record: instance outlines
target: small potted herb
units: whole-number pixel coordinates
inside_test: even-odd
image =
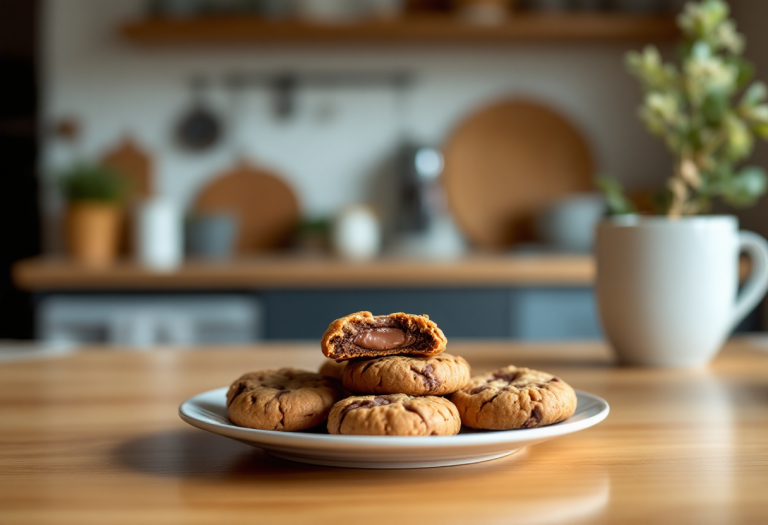
[[[125,180],[118,172],[104,166],[79,163],[62,173],[60,180],[62,192],[67,205],[65,215],[65,237],[68,250],[75,260],[89,266],[104,266],[113,262],[117,252],[122,214],[122,204],[125,193]]]

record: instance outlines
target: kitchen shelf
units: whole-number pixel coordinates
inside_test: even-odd
[[[14,266],[14,281],[19,288],[34,291],[113,290],[153,290],[252,289],[361,288],[504,286],[591,286],[594,275],[594,260],[588,255],[483,255],[478,254],[451,261],[432,261],[388,257],[365,262],[347,262],[329,256],[303,257],[292,255],[269,255],[223,262],[187,262],[176,270],[169,272],[152,271],[129,261],[101,269],[86,268],[66,259],[41,258],[24,260]]]
[[[576,41],[591,42],[669,40],[679,35],[672,15],[644,15],[617,13],[578,13],[548,14],[520,13],[499,25],[481,25],[468,23],[451,16],[413,16],[390,21],[375,20],[341,24],[315,24],[299,21],[287,21],[273,22],[250,16],[227,17],[204,17],[181,19],[150,18],[129,23],[119,28],[124,39],[137,44],[166,45],[170,44],[301,43],[377,43],[386,44],[409,43],[498,43],[536,41]]]

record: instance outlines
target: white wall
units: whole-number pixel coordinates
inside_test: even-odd
[[[623,69],[624,44],[514,44],[495,46],[270,46],[155,48],[133,45],[120,39],[116,28],[125,21],[141,15],[145,1],[49,0],[44,11],[43,116],[48,123],[62,117],[76,117],[82,125],[81,155],[95,158],[126,134],[130,134],[154,155],[160,193],[188,202],[203,183],[233,162],[237,142],[246,156],[283,174],[296,190],[306,215],[330,214],[341,205],[367,198],[372,174],[393,152],[404,128],[417,140],[439,144],[463,116],[498,96],[515,95],[536,98],[557,108],[582,129],[593,148],[599,172],[616,175],[631,187],[656,185],[669,172],[669,160],[660,142],[649,136],[634,116],[640,91]],[[411,70],[418,81],[407,97],[406,111],[399,111],[395,96],[390,88],[300,91],[296,117],[284,123],[272,117],[269,91],[249,90],[237,108],[239,133],[211,152],[194,156],[177,149],[172,139],[172,125],[191,100],[187,82],[192,73],[223,74],[232,71],[272,71],[285,68],[299,70]],[[71,152],[47,137],[43,149],[42,168],[48,175],[71,160]],[[221,111],[232,113],[231,100],[222,88],[211,94]],[[318,115],[330,107],[332,115],[325,121]]]

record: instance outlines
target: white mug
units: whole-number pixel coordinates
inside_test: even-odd
[[[738,219],[732,216],[704,216],[675,219],[629,215],[607,218],[597,226],[596,241],[597,279],[596,288],[599,312],[605,335],[623,363],[632,365],[681,367],[703,365],[713,358],[732,330],[760,301],[768,288],[768,243],[757,234],[738,230]],[[752,271],[738,294],[738,270],[739,254],[743,251],[750,255]]]

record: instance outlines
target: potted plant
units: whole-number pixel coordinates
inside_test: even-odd
[[[61,185],[67,205],[64,223],[66,244],[70,253],[78,262],[90,266],[106,266],[114,261],[117,251],[122,213],[121,205],[124,194],[124,180],[118,173],[107,167],[81,163],[72,167],[61,175]]]
[[[627,55],[628,70],[640,80],[645,95],[639,113],[650,132],[661,137],[675,160],[668,183],[654,198],[656,216],[638,215],[632,202],[624,196],[617,181],[599,181],[613,215],[599,224],[596,237],[597,280],[596,287],[601,319],[606,336],[624,363],[663,366],[690,366],[704,364],[712,358],[736,324],[759,302],[768,287],[768,245],[759,235],[739,231],[735,215],[707,215],[715,198],[736,206],[751,205],[766,191],[766,176],[763,168],[739,165],[751,152],[755,138],[768,139],[768,109],[766,84],[752,81],[753,66],[741,57],[745,44],[729,15],[729,7],[723,0],[705,0],[687,3],[677,21],[682,34],[678,63],[665,63],[654,46]],[[752,258],[752,273],[737,298],[739,251],[747,251]]]

